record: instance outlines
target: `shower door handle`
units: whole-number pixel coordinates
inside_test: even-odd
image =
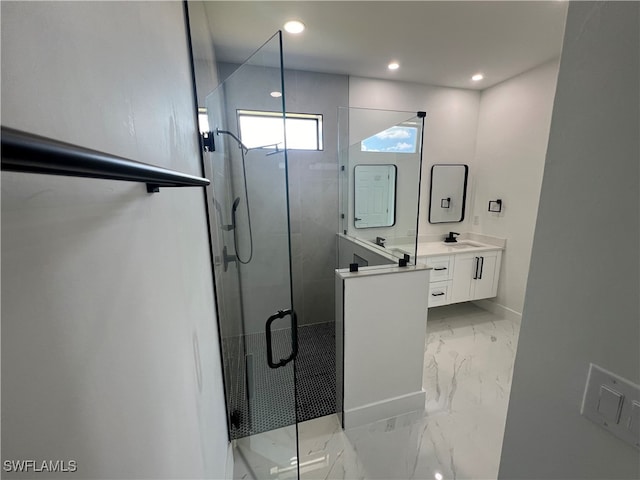
[[[282,367],[286,365],[290,362],[297,356],[298,348],[297,325],[297,315],[291,308],[286,310],[282,310],[272,315],[267,319],[265,327],[267,351],[267,362],[270,368],[274,369]],[[291,317],[291,353],[287,358],[281,359],[276,363],[273,358],[272,335],[271,326],[275,320],[283,318],[288,315]]]

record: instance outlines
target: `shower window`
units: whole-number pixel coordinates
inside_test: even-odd
[[[277,148],[282,149],[284,145],[282,126],[282,113],[261,111],[237,110],[239,127],[243,144],[250,148]],[[301,150],[314,150],[318,151],[323,149],[322,134],[322,114],[286,113],[285,124],[288,149]]]

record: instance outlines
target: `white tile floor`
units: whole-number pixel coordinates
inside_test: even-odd
[[[340,427],[335,414],[299,424],[301,479],[493,479],[497,477],[519,326],[517,322],[486,311],[470,303],[430,309],[429,313],[425,354],[425,369],[423,385],[427,395],[425,412],[411,414],[344,431]],[[276,456],[272,453],[283,443],[293,445],[293,432],[291,428],[254,436],[239,445],[247,461],[252,464],[253,474],[236,462],[235,478],[291,478],[295,471],[282,468],[289,463],[291,450],[286,448]],[[256,454],[256,446],[264,453]],[[280,468],[273,468],[279,462]]]

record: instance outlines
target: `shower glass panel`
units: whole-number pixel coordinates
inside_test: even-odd
[[[214,257],[215,281],[223,363],[229,431],[233,441],[236,478],[274,478],[279,476],[298,477],[295,363],[297,348],[296,316],[292,304],[289,233],[287,163],[284,126],[284,89],[282,69],[281,36],[280,31],[206,98],[207,117],[214,150],[205,154],[207,176],[213,180],[207,192]],[[246,110],[271,112],[270,130],[261,132],[267,139],[264,145],[245,145],[239,129],[238,112]]]
[[[422,145],[425,116],[423,112],[409,112],[341,107],[338,113],[339,135],[338,143],[340,168],[340,215],[341,229],[339,241],[338,268],[346,268],[351,263],[357,263],[361,266],[372,266],[396,264],[408,254],[410,263],[415,263],[416,254],[422,160]],[[353,254],[354,249],[360,254]]]

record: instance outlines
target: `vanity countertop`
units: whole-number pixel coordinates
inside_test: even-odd
[[[449,244],[442,242],[436,242],[418,243],[417,257],[424,257],[465,253],[471,253],[495,250],[503,250],[503,247],[486,243],[474,241],[466,241],[464,240],[453,244]]]
[[[400,267],[396,265],[385,265],[361,267],[357,272],[350,272],[348,268],[340,269],[335,270],[336,277],[344,279],[348,278],[378,275],[392,274],[425,270],[431,270],[432,268],[425,265],[419,264],[417,265],[408,265],[404,267]]]
[[[422,242],[418,243],[417,254],[418,257],[427,257],[445,255],[464,253],[471,253],[495,250],[504,250],[503,246],[472,240],[464,239],[452,244],[448,244],[442,241],[432,242]],[[413,251],[413,245],[394,245],[388,248],[395,249],[411,254]]]

